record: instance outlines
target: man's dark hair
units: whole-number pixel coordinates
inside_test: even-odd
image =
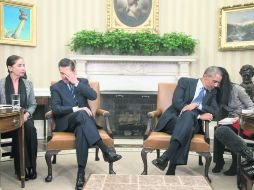
[[[66,67],[70,66],[72,71],[75,71],[75,62],[74,61],[67,58],[64,58],[60,60],[58,64],[59,69],[61,67]]]

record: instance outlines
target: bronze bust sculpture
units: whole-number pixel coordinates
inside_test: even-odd
[[[254,100],[254,85],[252,81],[252,77],[254,76],[254,67],[250,65],[243,65],[241,68],[239,73],[241,74],[242,78],[242,83],[240,84],[244,89],[245,87],[246,92],[250,97],[253,102]]]

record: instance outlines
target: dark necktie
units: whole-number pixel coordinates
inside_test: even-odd
[[[202,87],[197,97],[195,99],[194,98],[192,102],[198,103],[201,104],[203,100],[205,94],[205,90],[204,87]]]
[[[74,85],[69,83],[69,89],[71,93],[76,105],[78,105],[78,102],[76,97],[75,94],[74,89],[75,91],[75,86]]]

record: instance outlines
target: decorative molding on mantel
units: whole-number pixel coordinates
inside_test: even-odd
[[[88,61],[105,62],[112,61],[117,62],[121,61],[128,62],[194,62],[198,59],[197,58],[196,56],[131,56],[113,55],[71,55],[70,58],[71,59],[78,61],[83,61],[90,62]]]
[[[76,61],[76,67],[77,75],[81,77],[85,77],[92,81],[100,81],[101,91],[157,91],[157,86],[158,82],[176,82],[181,77],[186,76],[190,76],[190,64],[198,59],[196,56],[133,56],[111,55],[70,55],[69,58]]]

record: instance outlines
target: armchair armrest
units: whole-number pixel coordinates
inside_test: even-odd
[[[111,128],[110,129],[109,119],[110,113],[107,111],[102,109],[98,109],[97,108],[96,113],[98,116],[103,116],[105,121],[105,125],[106,125],[104,129],[108,134],[111,138],[113,138],[113,134]]]
[[[48,111],[47,113],[46,111],[45,118],[47,120],[53,118],[53,112],[52,111]]]
[[[47,141],[50,141],[52,138],[52,133],[54,129],[53,120],[53,113],[52,111],[48,111],[45,115],[45,119],[46,119],[48,124],[46,125],[48,126],[47,131]]]
[[[160,110],[154,110],[156,111],[152,111],[147,113],[148,117],[148,121],[146,130],[143,137],[144,140],[147,139],[152,130],[152,122],[153,118],[159,117],[162,113],[162,111]]]
[[[156,110],[154,111],[148,112],[148,117],[160,117],[162,113],[162,111],[160,110]]]
[[[96,115],[97,114],[101,116],[105,116],[103,117],[108,116],[111,114],[107,111],[102,109],[97,109],[96,111]]]

